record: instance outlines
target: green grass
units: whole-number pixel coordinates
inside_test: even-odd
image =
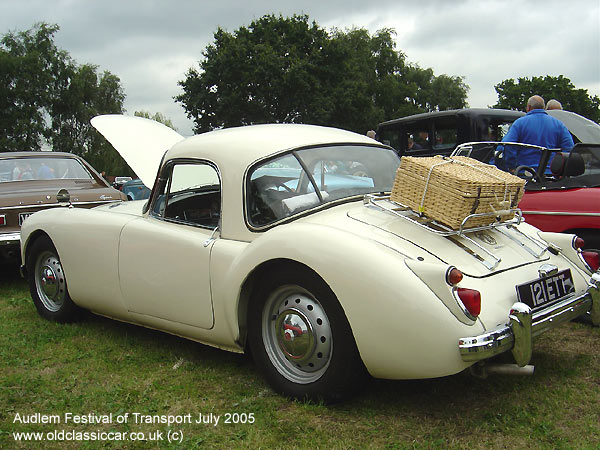
[[[274,394],[259,375],[247,357],[222,351],[162,333],[91,315],[79,323],[67,325],[51,323],[39,317],[33,305],[25,282],[12,270],[4,270],[0,284],[0,448],[370,448],[403,449],[459,448],[478,449],[499,448],[600,449],[600,329],[577,323],[568,324],[537,339],[532,362],[537,367],[533,377],[491,376],[482,381],[465,373],[441,379],[410,381],[373,380],[355,399],[332,406],[294,402]],[[217,426],[193,423],[180,425],[117,423],[95,425],[73,424],[14,424],[16,414],[25,416],[37,413],[64,417],[65,413],[86,415],[91,412],[99,415],[112,413],[114,417],[128,413],[173,416],[212,414],[222,416]],[[50,432],[61,429],[83,431],[164,433],[162,441],[54,441],[18,442],[13,439],[13,432]],[[224,424],[226,413],[254,413],[254,424]],[[183,432],[182,443],[168,443],[168,430]]]

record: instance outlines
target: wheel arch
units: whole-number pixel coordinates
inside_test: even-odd
[[[31,248],[36,241],[41,238],[48,238],[51,242],[52,240],[48,233],[44,230],[38,229],[31,233],[28,237],[25,243],[24,247],[25,251],[24,250],[23,255],[22,265],[25,266],[27,272],[28,268],[26,266],[29,260]]]
[[[296,260],[285,258],[275,258],[263,262],[253,269],[246,278],[241,286],[237,310],[240,344],[247,351],[247,318],[248,308],[253,296],[257,293],[260,281],[267,276],[275,271],[281,271],[288,268],[293,268],[311,273],[317,277],[331,290],[331,288],[319,273],[307,265]]]

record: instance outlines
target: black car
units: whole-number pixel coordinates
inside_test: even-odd
[[[457,145],[469,142],[479,142],[486,141],[497,142],[501,141],[514,121],[526,113],[519,111],[485,108],[467,108],[458,110],[438,111],[413,115],[384,122],[379,125],[377,131],[377,139],[382,142],[394,148],[400,156],[406,155],[413,156],[450,155]],[[600,127],[594,122],[573,112],[561,110],[549,110],[548,114],[560,120],[569,130],[575,143],[600,144]],[[478,159],[478,155],[472,155]]]
[[[399,155],[426,156],[439,154],[448,155],[455,149],[458,144],[477,141],[500,141],[514,121],[525,114],[523,112],[510,110],[483,108],[468,108],[457,110],[439,111],[408,116],[384,122],[379,125],[377,131],[377,139],[395,149]]]

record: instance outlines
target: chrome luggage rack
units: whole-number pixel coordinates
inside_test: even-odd
[[[407,206],[391,200],[389,194],[366,194],[363,199],[363,204],[368,207],[372,207],[399,217],[438,235],[449,238],[464,250],[480,261],[488,270],[493,270],[501,263],[501,258],[495,255],[468,235],[476,232],[495,229],[519,245],[537,259],[541,258],[548,249],[547,245],[521,232],[516,226],[523,222],[522,212],[518,207],[502,212],[504,216],[509,213],[514,213],[513,219],[502,221],[497,220],[497,213],[483,213],[467,215],[457,231],[430,218],[416,212]],[[496,217],[495,221],[487,225],[468,227],[468,221],[480,217]],[[483,253],[485,257],[462,243],[461,239],[471,244]]]

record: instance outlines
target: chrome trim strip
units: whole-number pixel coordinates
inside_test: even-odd
[[[6,245],[20,242],[20,232],[12,232],[10,233],[0,234],[0,245]]]
[[[600,217],[600,213],[575,212],[551,211],[523,211],[523,215],[545,215],[568,216],[574,216],[595,217]]]
[[[63,202],[64,203],[57,203],[37,204],[14,206],[0,207],[0,210],[13,210],[33,208],[60,207],[58,206],[68,206],[68,204]],[[81,205],[99,204],[97,205],[119,202],[123,201],[120,199],[113,200],[100,200],[96,201],[74,202],[70,203],[74,206]]]
[[[486,359],[507,351],[511,349],[517,363],[521,367],[528,364],[531,354],[531,338],[543,333],[577,317],[590,311],[597,311],[600,306],[600,297],[594,296],[588,292],[572,295],[557,303],[541,310],[533,312],[527,305],[517,302],[510,308],[509,323],[495,330],[478,335],[459,339],[458,346],[463,361],[474,362]]]
[[[536,246],[541,250],[538,254],[531,248],[517,238],[518,237],[513,236],[506,231],[499,228],[498,231],[513,241],[537,259],[541,258],[547,250],[547,246],[544,245],[538,241],[520,231],[517,227],[507,227],[507,230],[513,230],[523,238],[527,240]]]

